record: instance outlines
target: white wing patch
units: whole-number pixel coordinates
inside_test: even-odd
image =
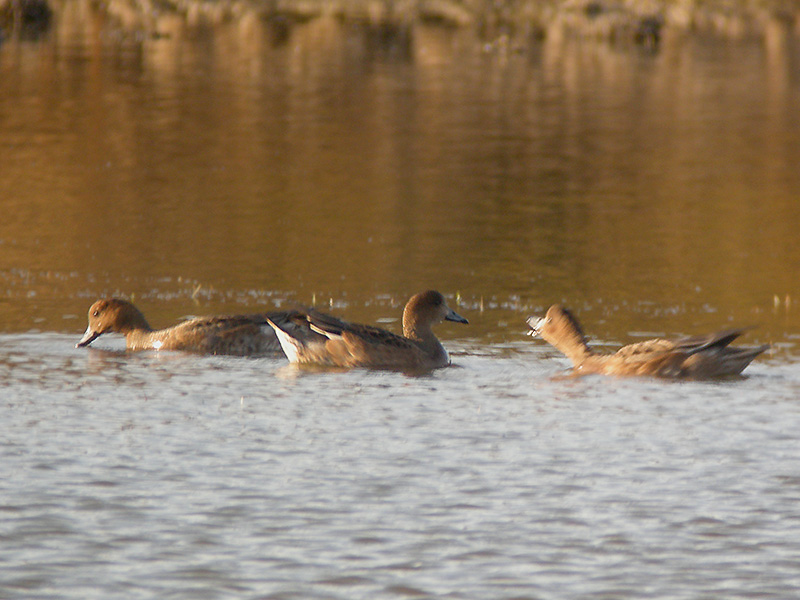
[[[311,330],[332,340],[341,339],[343,336],[336,334],[321,329],[313,324],[309,322],[309,326]]]
[[[299,354],[298,350],[302,344],[290,336],[279,327],[273,324],[272,321],[268,321],[274,330],[281,347],[290,363],[295,363],[299,362]]]

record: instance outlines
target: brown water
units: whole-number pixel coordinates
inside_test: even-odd
[[[369,29],[324,18],[284,30],[247,16],[213,27],[163,15],[153,37],[119,25],[80,2],[67,2],[44,38],[0,45],[0,597],[494,598],[793,597],[800,588],[798,532],[800,261],[800,42],[778,26],[763,39],[666,38],[659,52],[552,36],[519,48],[487,47],[469,31],[415,26],[409,39],[382,38]],[[120,352],[121,340],[102,338],[93,349],[75,349],[90,302],[109,293],[132,297],[157,327],[189,314],[252,311],[296,301],[324,306],[349,319],[395,326],[406,297],[430,286],[442,290],[471,323],[437,329],[457,365],[420,379],[393,373],[297,373],[280,358],[245,359]],[[525,318],[557,300],[575,308],[594,339],[619,344],[653,333],[676,335],[753,323],[744,343],[773,343],[740,380],[711,384],[559,377],[567,362],[523,333]]]
[[[798,333],[797,311],[784,300],[798,297],[800,204],[800,50],[794,37],[733,42],[708,39],[667,40],[658,54],[554,38],[513,53],[488,52],[467,32],[418,27],[409,46],[379,45],[363,30],[320,18],[277,39],[266,24],[251,20],[210,29],[165,19],[158,39],[142,39],[97,17],[90,19],[79,2],[66,8],[52,34],[41,41],[0,46],[0,157],[4,218],[0,223],[0,327],[7,332],[37,329],[78,332],[89,301],[107,293],[134,295],[158,324],[192,311],[240,310],[255,298],[331,299],[349,304],[354,318],[373,319],[380,315],[364,306],[385,295],[398,302],[431,285],[465,300],[543,306],[557,300],[590,310],[602,305],[650,305],[628,323],[625,309],[619,326],[677,332],[733,320],[760,323],[764,340]],[[503,315],[471,329],[491,341]],[[199,285],[199,307],[187,298]],[[775,296],[781,303],[780,315],[772,315]]]

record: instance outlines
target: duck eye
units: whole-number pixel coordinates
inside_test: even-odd
[[[99,310],[95,310],[92,314],[93,317],[98,317],[100,313],[100,311]]]

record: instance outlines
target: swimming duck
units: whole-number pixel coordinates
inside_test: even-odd
[[[574,316],[565,308],[559,305],[552,305],[543,318],[530,317],[527,321],[530,328],[528,335],[542,338],[559,350],[572,360],[576,372],[580,374],[600,374],[625,376],[638,375],[678,378],[713,378],[740,374],[755,357],[767,349],[769,344],[753,348],[732,348],[728,345],[748,329],[735,329],[714,333],[704,336],[689,337],[673,341],[661,339],[653,339],[625,346],[612,354],[597,353],[589,346],[581,328]]]
[[[412,371],[424,371],[447,366],[450,362],[448,354],[432,331],[432,326],[444,320],[467,324],[467,320],[448,307],[441,293],[431,290],[414,295],[405,306],[402,320],[403,336],[373,326],[350,323],[312,309],[302,312],[300,316],[319,337],[298,339],[292,330],[283,323],[269,320],[277,335],[287,357],[291,363],[314,364],[342,367],[359,367],[393,369]]]
[[[91,305],[88,314],[88,327],[76,347],[87,346],[103,334],[114,332],[125,335],[127,350],[174,350],[210,354],[220,354],[240,356],[255,356],[280,352],[280,345],[272,329],[267,323],[267,318],[283,323],[292,313],[279,313],[227,316],[212,316],[192,318],[169,328],[157,330],[152,329],[142,313],[129,301],[118,298],[100,299]]]

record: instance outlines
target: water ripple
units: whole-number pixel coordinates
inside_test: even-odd
[[[1,346],[3,430],[0,452],[5,474],[0,483],[0,596],[77,598],[138,597],[380,598],[403,597],[505,598],[790,597],[800,586],[799,498],[800,416],[796,403],[797,375],[780,365],[759,367],[757,375],[731,384],[555,377],[548,359],[511,355],[459,355],[460,369],[448,369],[424,378],[372,372],[306,373],[289,379],[275,378],[283,361],[74,350],[65,336],[27,334]]]

